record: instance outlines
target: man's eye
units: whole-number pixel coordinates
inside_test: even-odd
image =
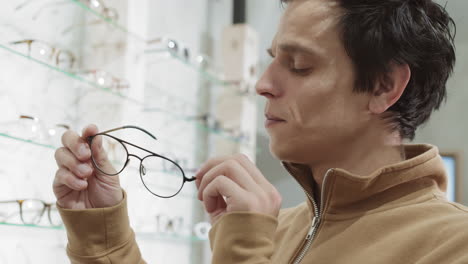
[[[309,73],[310,72],[310,68],[300,68],[302,69],[295,68],[291,68],[290,71],[296,74],[301,75],[305,75]]]
[[[272,49],[268,49],[267,51],[268,55],[272,58],[275,58],[274,53],[273,55]]]

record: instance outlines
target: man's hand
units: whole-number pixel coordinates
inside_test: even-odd
[[[55,157],[58,167],[53,184],[53,190],[56,197],[58,205],[67,209],[82,209],[110,207],[116,205],[123,199],[123,195],[119,180],[119,176],[109,176],[101,173],[93,167],[91,157],[91,149],[87,142],[87,137],[97,134],[98,130],[96,126],[91,125],[84,128],[81,138],[76,132],[69,130],[63,134],[62,139],[63,147],[58,149],[55,154]],[[112,166],[107,159],[107,155],[98,141],[97,144],[93,143],[93,154],[97,160],[99,160],[100,166]]]
[[[196,175],[196,182],[198,189],[198,199],[203,201],[206,210],[209,214],[213,224],[223,215],[229,212],[236,212],[240,211],[260,213],[278,217],[282,199],[279,193],[271,183],[269,183],[255,165],[244,155],[237,155],[211,159],[204,164]]]

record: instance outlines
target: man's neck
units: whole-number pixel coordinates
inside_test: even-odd
[[[400,162],[406,159],[401,139],[397,132],[385,135],[381,133],[369,133],[369,135],[362,137],[339,150],[342,158],[338,160],[333,160],[327,163],[317,164],[311,167],[314,179],[316,183],[316,193],[318,194],[322,191],[322,186],[325,174],[329,169],[336,168],[343,169],[351,173],[361,175],[368,175],[382,167]]]

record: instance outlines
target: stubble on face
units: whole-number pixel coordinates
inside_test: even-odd
[[[276,128],[269,131],[271,138],[270,149],[275,156],[281,160],[301,163],[326,159],[335,154],[337,149],[357,135],[362,127],[361,123],[367,121],[362,113],[366,111],[367,97],[353,92],[355,78],[352,61],[347,54],[342,43],[338,22],[343,12],[337,1],[317,0],[294,0],[288,6],[282,19],[272,47],[277,65],[273,65],[278,77],[274,79],[274,84],[284,91],[281,97],[268,100],[267,108],[279,109],[289,118],[286,126]],[[311,67],[310,74],[302,76],[292,74],[288,69],[288,60],[292,60],[294,64]],[[302,48],[313,53],[303,53]]]

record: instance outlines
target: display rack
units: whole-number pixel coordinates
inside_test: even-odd
[[[130,97],[121,93],[100,85],[94,82],[90,81],[83,77],[73,73],[47,63],[17,51],[3,44],[0,44],[0,48],[4,49],[6,51],[26,59],[43,66],[47,68],[58,72],[63,74],[71,79],[76,80],[82,83],[90,86],[98,90],[118,97],[122,99],[135,104],[141,107],[147,111],[154,111],[155,107],[149,107],[142,101],[138,99]],[[177,120],[191,123],[195,124],[197,127],[202,129],[209,133],[220,136],[225,139],[230,141],[244,145],[249,146],[249,142],[242,142],[242,140],[235,138],[226,133],[221,130],[215,130],[209,127],[204,125],[201,121],[195,120],[190,117],[185,117],[166,110],[158,108],[157,112],[158,111],[171,116]],[[205,76],[210,76],[207,72]],[[203,70],[199,70],[199,72],[203,72]]]

